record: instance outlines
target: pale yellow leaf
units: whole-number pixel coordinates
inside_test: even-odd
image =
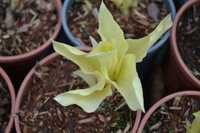
[[[91,113],[95,111],[96,111],[96,110],[104,99],[107,97],[112,95],[112,90],[110,85],[106,85],[102,91],[96,91],[93,93],[89,95],[85,96],[73,94],[71,94],[67,92],[59,95],[54,98],[55,100],[63,106],[67,106],[72,105],[74,104],[79,106],[80,107],[86,112]]]
[[[124,35],[122,30],[115,20],[114,19],[113,17],[103,2],[102,3],[100,7],[99,16],[99,27],[98,32],[101,37],[102,41],[107,41],[118,40],[116,39],[120,40],[124,38]]]
[[[59,42],[54,41],[53,44],[54,50],[58,53],[66,58],[79,66],[82,71],[86,73],[86,72],[90,73],[91,72],[98,71],[99,65],[97,61],[93,58],[87,57],[88,54],[84,52],[83,52],[76,48],[69,45],[64,44]]]
[[[139,39],[127,39],[127,41],[129,45],[128,53],[132,53],[136,55],[136,60],[137,62],[141,62],[146,55],[148,51],[149,48],[157,42],[160,38],[172,25],[171,15],[169,15],[165,17],[157,27],[154,31],[147,36],[143,38]]]
[[[142,110],[144,111],[143,91],[142,88],[141,83],[136,70],[136,58],[133,54],[129,54],[125,56],[120,70],[119,74],[116,78],[116,81],[112,83],[121,94],[124,98],[129,107],[133,110]]]

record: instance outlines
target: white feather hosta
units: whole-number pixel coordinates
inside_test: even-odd
[[[109,11],[102,2],[99,13],[99,27],[98,32],[101,37],[102,41],[97,44],[89,53],[84,52],[72,46],[57,42],[53,44],[55,51],[66,58],[76,64],[80,67],[80,71],[76,72],[75,73],[88,83],[89,87],[84,89],[68,91],[55,97],[55,100],[63,106],[67,106],[75,104],[81,107],[84,111],[89,112],[94,112],[105,98],[112,95],[112,89],[115,88],[123,97],[131,110],[144,110],[144,106],[143,93],[141,83],[136,70],[136,63],[141,62],[146,55],[149,48],[171,27],[172,23],[170,15],[167,16],[152,33],[145,37],[140,39],[125,39],[124,34],[122,30],[118,24],[114,21],[113,17]]]

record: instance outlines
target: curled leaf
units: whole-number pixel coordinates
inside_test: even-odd
[[[90,74],[86,74],[79,70],[75,71],[74,70],[73,74],[80,77],[81,78],[90,86],[95,85],[97,81],[96,77],[94,75]]]
[[[104,87],[105,88],[101,90],[103,91],[95,91],[95,92],[90,94],[86,96],[71,93],[67,92],[61,94],[55,97],[54,99],[63,106],[67,106],[76,104],[77,105],[87,112],[90,113],[96,111],[96,110],[104,99],[112,94],[111,86],[109,85],[108,85]],[[87,91],[91,89],[91,88],[87,88],[89,89],[84,89]],[[100,88],[92,88],[98,90]]]

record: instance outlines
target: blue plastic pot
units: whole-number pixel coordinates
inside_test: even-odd
[[[151,81],[149,79],[150,77],[153,64],[153,62],[161,63],[163,58],[163,56],[168,46],[166,42],[168,39],[170,35],[170,32],[168,32],[164,34],[160,40],[149,49],[148,54],[143,61],[144,62],[139,63],[137,66],[140,78],[141,79],[144,90],[144,91],[147,90],[149,83],[147,82]],[[70,42],[72,46],[81,46],[81,42],[76,38],[70,30],[68,23],[68,17],[70,9],[70,8],[73,2],[73,0],[65,0],[64,3],[62,14],[62,22],[64,30],[64,31]],[[165,3],[167,8],[171,14],[173,19],[174,19],[176,14],[176,10],[173,0],[164,0],[164,4]],[[145,92],[145,93],[150,94],[149,92]]]
[[[68,22],[68,17],[71,6],[74,0],[65,0],[64,3],[62,13],[62,23],[64,31],[70,42],[73,46],[80,46],[81,44],[81,42],[74,36],[69,27]],[[150,54],[154,52],[158,49],[163,46],[166,41],[169,37],[169,32],[165,34],[153,47],[149,49],[148,53]],[[164,0],[165,3],[167,8],[168,8],[169,12],[171,13],[173,18],[175,17],[176,11],[173,1],[174,0]]]

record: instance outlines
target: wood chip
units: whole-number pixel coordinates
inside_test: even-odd
[[[88,117],[90,118],[83,119],[78,121],[78,124],[82,124],[94,122],[96,119],[96,117]]]
[[[107,121],[105,117],[103,115],[99,114],[98,115],[99,120],[105,123]]]
[[[136,14],[139,18],[147,20],[147,17],[141,13],[136,10],[134,10],[135,16]]]
[[[123,133],[121,129],[116,132],[117,133]]]
[[[95,7],[92,11],[93,16],[98,20],[98,16],[99,12],[98,14],[98,9],[96,8]]]
[[[127,123],[126,127],[123,132],[124,133],[128,133],[128,131],[129,131],[131,127],[129,123]]]
[[[182,110],[182,107],[170,106],[172,107],[169,107],[170,110]]]
[[[63,118],[62,113],[59,108],[56,108],[57,115],[60,121],[63,121]]]
[[[115,111],[118,111],[119,110],[126,105],[126,102],[121,103],[117,108],[116,106]]]
[[[158,22],[159,20],[159,15],[160,11],[158,5],[153,2],[149,4],[147,8],[148,14],[150,17],[154,19],[154,21]]]
[[[160,121],[154,125],[150,127],[150,131],[157,129],[162,125],[162,122]]]

